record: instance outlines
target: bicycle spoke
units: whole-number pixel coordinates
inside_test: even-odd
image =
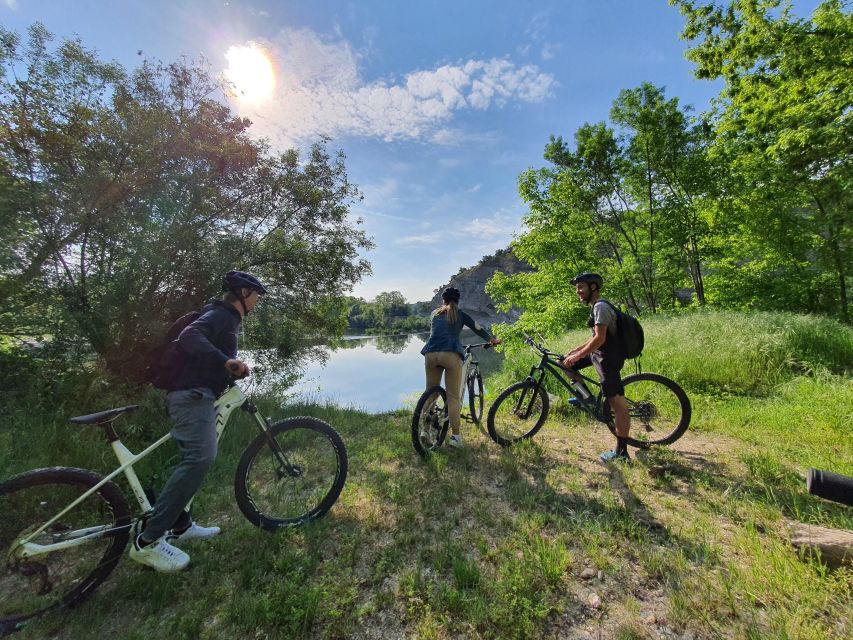
[[[235,485],[239,505],[244,513],[253,523],[266,528],[298,525],[318,517],[327,511],[340,492],[346,477],[346,454],[339,436],[332,428],[318,420],[300,418],[273,425],[268,435],[260,436],[249,448],[241,460]],[[270,446],[269,437],[274,437],[276,452]]]

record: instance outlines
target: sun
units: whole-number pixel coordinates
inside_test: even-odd
[[[244,46],[230,46],[225,55],[228,65],[224,73],[226,78],[233,84],[236,96],[239,100],[256,104],[264,102],[271,98],[275,87],[275,73],[272,62],[265,50],[253,43]]]

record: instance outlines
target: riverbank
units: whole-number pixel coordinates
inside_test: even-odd
[[[789,521],[853,529],[851,510],[807,495],[802,475],[810,465],[853,475],[853,449],[848,412],[853,403],[853,384],[843,368],[853,347],[850,330],[820,319],[782,315],[709,314],[648,320],[644,370],[660,370],[684,382],[694,406],[692,428],[673,447],[636,454],[634,465],[605,467],[596,457],[613,443],[608,431],[559,404],[534,442],[505,451],[468,424],[464,429],[466,449],[441,453],[424,464],[411,448],[408,412],[373,415],[327,406],[278,406],[268,398],[258,402],[269,416],[314,415],[334,424],[346,439],[351,472],[340,500],[323,520],[304,529],[268,534],[247,524],[233,504],[234,464],[255,428],[240,414],[196,503],[197,518],[223,526],[221,538],[185,546],[193,559],[190,571],[170,577],[145,571],[128,559],[80,610],[55,614],[26,629],[20,638],[229,638],[233,637],[382,638],[766,638],[841,639],[853,635],[853,569],[828,569],[817,558],[796,552],[787,541]],[[69,427],[60,419],[38,423],[31,407],[29,421],[13,416],[20,438],[0,441],[0,476],[32,464],[68,463],[106,469],[106,447],[93,431]],[[161,430],[157,395],[144,394],[144,410],[117,426],[136,443]],[[522,349],[511,349],[502,373],[488,381],[491,390],[530,367],[533,357]],[[554,343],[569,344],[577,337],[571,334]]]

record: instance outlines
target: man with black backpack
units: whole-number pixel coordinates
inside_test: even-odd
[[[247,364],[237,358],[237,332],[244,316],[251,312],[266,289],[255,276],[239,271],[229,271],[224,278],[222,288],[226,292],[222,300],[215,300],[203,308],[199,316],[181,331],[174,346],[181,354],[179,371],[172,373],[166,398],[168,413],[173,423],[171,434],[178,443],[181,459],[156,501],[151,512],[134,536],[130,557],[159,571],[170,572],[184,569],[189,562],[189,556],[170,542],[213,537],[221,531],[218,527],[202,527],[192,521],[185,508],[200,487],[217,454],[217,443],[214,401],[227,388],[234,378],[245,377],[250,372]]]
[[[578,369],[590,366],[594,367],[598,374],[603,394],[608,400],[613,411],[617,440],[615,449],[601,454],[600,458],[605,462],[618,460],[629,461],[630,457],[627,450],[627,440],[630,428],[630,418],[620,373],[624,363],[626,355],[618,337],[618,329],[617,310],[611,303],[600,296],[603,280],[597,273],[585,272],[574,277],[571,282],[575,287],[578,298],[590,308],[588,324],[594,335],[587,341],[564,355],[563,366]]]

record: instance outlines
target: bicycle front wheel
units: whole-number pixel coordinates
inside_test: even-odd
[[[628,376],[623,379],[631,423],[631,436],[627,442],[632,446],[643,448],[653,445],[664,445],[673,443],[683,435],[689,426],[691,415],[691,407],[689,399],[683,389],[675,382],[664,376],[653,373],[641,373]],[[612,415],[609,402],[605,402],[605,413],[609,419]],[[615,435],[615,426],[611,418],[607,423],[611,432]]]
[[[482,377],[478,369],[476,372],[471,372],[468,377],[467,386],[470,415],[473,422],[479,425],[482,419],[484,406],[484,385]]]
[[[499,394],[489,411],[487,425],[490,437],[501,446],[506,447],[516,442],[533,437],[543,425],[549,413],[549,399],[546,391],[531,380],[525,380],[512,385]]]
[[[434,386],[427,389],[421,396],[416,405],[411,425],[411,434],[413,445],[418,454],[424,457],[441,447],[446,437],[449,425],[449,418],[445,390],[439,386]]]
[[[348,469],[348,460],[344,442],[334,428],[319,419],[307,417],[285,419],[269,427],[268,431],[259,435],[249,445],[239,461],[235,479],[235,495],[238,506],[246,518],[255,525],[268,530],[301,525],[312,521],[327,513],[339,496],[345,483]]]
[[[73,606],[85,600],[116,566],[128,541],[131,515],[123,495],[115,484],[108,482],[54,522],[21,545],[22,540],[39,530],[42,526],[101,480],[102,476],[89,471],[71,468],[50,468],[31,471],[14,477],[0,484],[0,636],[16,630],[27,620],[57,606]],[[43,548],[50,545],[66,545],[48,552]]]

